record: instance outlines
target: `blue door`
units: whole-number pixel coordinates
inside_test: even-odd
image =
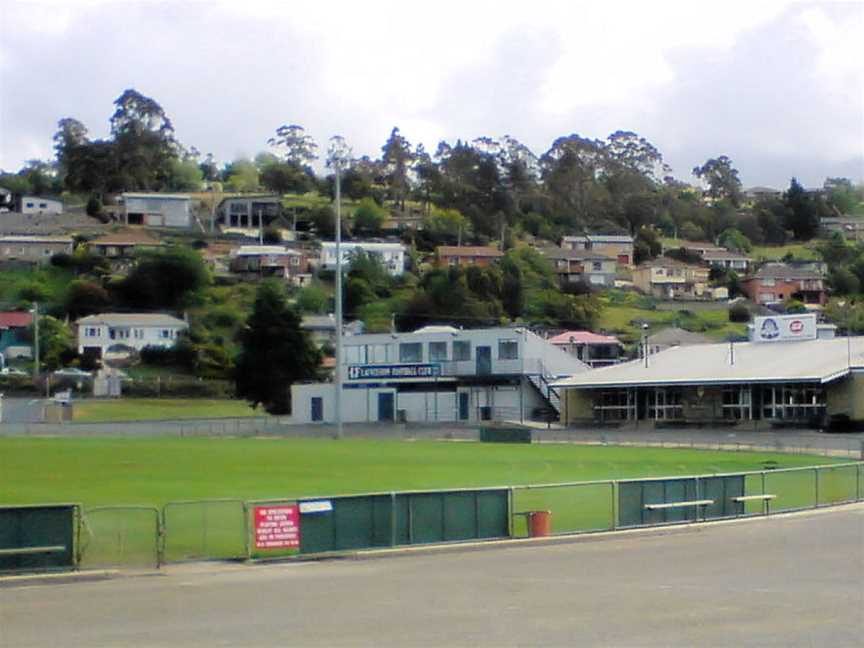
[[[320,397],[311,397],[311,420],[314,422],[319,422],[323,420],[323,399]]]
[[[378,421],[394,421],[394,393],[378,393]]]
[[[460,392],[458,396],[459,396],[459,420],[468,420],[469,416],[469,402],[470,394],[466,392]]]
[[[478,346],[476,349],[476,371],[477,375],[491,375],[491,347],[487,346]]]

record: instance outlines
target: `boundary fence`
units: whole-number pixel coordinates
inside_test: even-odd
[[[491,488],[394,492],[318,497],[290,497],[274,500],[215,499],[168,502],[160,508],[148,506],[104,506],[81,510],[75,505],[75,567],[158,567],[167,562],[323,555],[327,553],[422,544],[434,544],[529,536],[529,514],[540,511],[551,514],[551,535],[565,535],[767,515],[863,501],[864,497],[864,461],[817,466],[721,474],[507,486]],[[0,555],[34,544],[31,538],[0,533]],[[259,516],[271,514],[272,538],[284,540],[273,545],[261,544]],[[0,507],[0,513],[13,512],[23,507]],[[33,565],[25,561],[16,570],[33,570]]]

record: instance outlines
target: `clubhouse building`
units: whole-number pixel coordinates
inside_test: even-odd
[[[449,326],[428,326],[412,333],[351,335],[343,337],[343,384],[341,400],[342,420],[346,422],[470,422],[499,420],[516,421],[560,419],[561,407],[557,392],[549,387],[554,380],[590,371],[590,367],[574,356],[524,328],[457,329]],[[296,423],[335,422],[335,383],[292,384],[292,417]]]
[[[764,421],[769,423],[818,426],[864,423],[864,337],[840,338],[834,336],[834,326],[816,324],[816,314],[756,318],[751,328],[749,341],[672,347],[653,354],[643,352],[639,359],[571,376],[553,383],[561,398],[561,421],[567,425],[637,422],[700,424]]]

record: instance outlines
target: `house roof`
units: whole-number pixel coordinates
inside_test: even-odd
[[[551,259],[587,260],[610,261],[618,261],[613,257],[596,253],[591,251],[552,247],[536,249],[544,256]]]
[[[73,240],[71,237],[57,236],[19,235],[12,235],[8,236],[0,236],[0,243],[32,243],[36,244],[41,243],[55,243],[72,244]]]
[[[155,313],[105,313],[87,316],[77,320],[76,325],[87,325],[130,326],[169,326],[188,327],[187,322],[167,314]]]
[[[563,237],[565,241],[589,241],[596,243],[627,243],[632,244],[634,240],[632,236],[628,235],[613,235],[591,234],[585,235],[567,236]]]
[[[707,261],[718,259],[743,260],[749,262],[751,259],[745,255],[722,248],[706,250],[702,256],[703,259]]]
[[[124,199],[128,198],[139,199],[152,199],[175,200],[191,200],[191,196],[184,194],[158,193],[154,192],[150,193],[132,192],[125,192],[121,194]]]
[[[275,245],[249,245],[239,247],[234,254],[237,256],[302,256],[301,252],[281,246]]]
[[[555,383],[554,387],[613,387],[794,382],[826,383],[843,376],[853,370],[864,370],[864,337],[856,337],[773,343],[745,342],[732,345],[725,343],[673,347],[649,356],[647,368],[641,359],[597,369],[589,373],[575,375]],[[848,357],[847,343],[852,351]]]
[[[702,266],[684,263],[670,257],[661,256],[654,259],[643,262],[636,267],[636,270],[652,268],[653,267],[666,267],[689,268],[699,270],[707,270],[707,268],[703,268]]]
[[[757,272],[744,280],[763,279],[785,279],[789,280],[800,279],[822,279],[821,275],[815,271],[805,268],[800,268],[781,263],[767,263],[760,268]]]
[[[602,335],[587,331],[567,331],[546,340],[550,343],[557,345],[564,345],[573,343],[578,344],[586,344],[590,345],[595,344],[621,344],[619,340],[613,336]]]
[[[28,326],[33,322],[33,317],[31,313],[24,311],[16,311],[12,312],[0,312],[0,329],[17,328],[23,328]]]
[[[713,339],[705,335],[676,327],[667,327],[654,334],[649,336],[649,344],[656,346],[671,346],[703,344],[712,343]]]
[[[127,229],[108,233],[91,241],[90,245],[98,246],[125,245],[158,246],[163,245],[162,241],[154,237],[145,231],[137,229]]]
[[[439,246],[435,249],[438,256],[459,256],[482,257],[503,257],[504,253],[495,248],[487,246]]]

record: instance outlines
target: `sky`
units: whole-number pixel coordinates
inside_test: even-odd
[[[267,141],[281,124],[301,124],[324,150],[329,136],[343,135],[357,156],[377,157],[394,125],[411,142],[434,152],[438,142],[512,135],[541,156],[557,137],[573,133],[600,140],[617,130],[635,131],[659,148],[677,179],[695,183],[690,169],[722,154],[731,158],[745,186],[761,185],[785,189],[794,175],[807,187],[819,187],[827,176],[864,180],[864,0],[835,3],[704,1],[579,2],[439,1],[433,3],[375,0],[361,2],[247,1],[194,1],[2,0],[0,6],[0,169],[15,171],[29,158],[51,159],[57,120],[72,116],[86,124],[92,138],[106,137],[114,100],[129,87],[157,100],[173,122],[178,140],[224,162],[268,150]]]

